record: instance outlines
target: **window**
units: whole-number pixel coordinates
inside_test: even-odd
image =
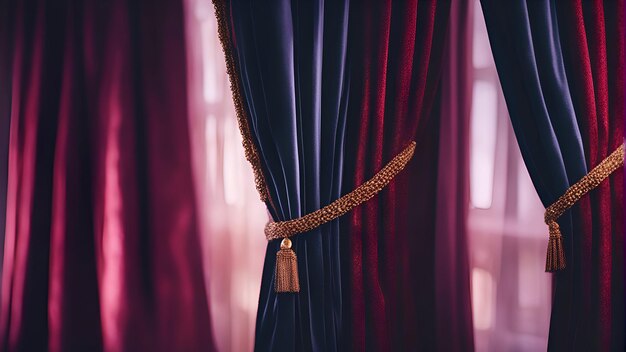
[[[543,222],[543,208],[524,165],[510,122],[497,74],[479,1],[474,1],[472,57],[473,79],[473,92],[471,115],[470,174],[470,197],[469,224],[472,294],[476,347],[477,351],[502,351],[506,350],[527,351],[546,350],[550,315],[551,275],[544,273],[545,252],[548,238],[547,229]]]

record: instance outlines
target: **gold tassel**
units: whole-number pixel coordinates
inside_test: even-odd
[[[291,240],[284,238],[280,245],[280,249],[277,253],[276,260],[275,283],[275,291],[279,293],[289,292],[296,293],[300,291],[297,263],[297,258],[295,252],[291,249],[292,245]]]
[[[564,252],[563,245],[562,237],[559,226],[557,222],[553,220],[549,222],[549,240],[546,259],[546,272],[555,272],[564,269],[566,265]]]

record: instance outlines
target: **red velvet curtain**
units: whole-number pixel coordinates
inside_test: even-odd
[[[348,163],[353,162],[353,177],[346,191],[368,179],[412,140],[417,142],[416,155],[403,171],[375,198],[352,211],[346,220],[349,235],[345,236],[349,254],[348,268],[351,285],[346,301],[350,303],[351,349],[359,351],[473,350],[473,344],[469,294],[468,263],[464,219],[458,223],[460,241],[451,235],[448,241],[436,238],[436,233],[445,233],[451,229],[438,228],[437,216],[438,180],[438,170],[446,167],[439,164],[439,146],[447,140],[439,140],[439,129],[454,133],[439,117],[442,111],[440,83],[450,8],[449,1],[366,1],[351,10],[351,56],[353,69],[347,131],[354,133],[350,139],[356,147]],[[460,165],[458,169],[450,170],[457,175],[447,180],[449,189],[467,190],[463,173],[467,166]],[[465,162],[461,155],[455,161],[455,152],[463,151],[465,142],[461,139],[446,147],[446,159],[452,163]],[[448,208],[451,212],[464,217],[467,202],[462,202],[457,210]],[[458,263],[446,260],[445,255],[459,255]],[[448,323],[438,315],[459,320]],[[440,280],[449,275],[450,286]]]
[[[1,302],[0,349],[7,351],[138,351],[213,350],[211,328],[198,241],[197,221],[190,156],[187,113],[185,41],[182,2],[174,0],[130,1],[27,0],[1,6],[14,19],[13,34],[11,126],[10,132],[6,238]]]
[[[623,169],[620,169],[593,191],[582,199],[576,208],[575,226],[579,229],[575,257],[581,263],[575,269],[573,281],[566,283],[567,289],[558,291],[555,300],[564,299],[576,290],[580,295],[574,297],[573,308],[574,317],[564,309],[553,311],[550,341],[550,347],[569,346],[574,342],[583,350],[623,350],[625,329],[624,316],[624,282]],[[588,170],[594,167],[624,142],[625,90],[625,10],[623,1],[576,1],[556,4],[564,60],[577,118],[581,131]],[[579,328],[574,327],[569,324],[574,322]]]
[[[11,18],[8,11],[0,11],[0,244],[4,244],[4,233],[6,209],[7,162],[8,156],[8,144],[10,112],[11,108],[11,70],[9,65],[11,53],[12,34],[8,32],[11,27]],[[0,250],[0,275],[2,270],[3,251]]]
[[[439,114],[439,137],[437,165],[436,197],[434,201],[436,211],[434,241],[434,251],[435,261],[430,263],[434,274],[434,307],[436,338],[435,350],[443,351],[470,351],[474,349],[474,336],[471,300],[468,225],[469,198],[470,128],[470,121],[472,94],[472,62],[468,58],[472,58],[473,30],[473,2],[465,0],[458,0],[451,3],[449,23],[443,60]]]

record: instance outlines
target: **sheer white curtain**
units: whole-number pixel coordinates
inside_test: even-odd
[[[473,93],[471,117],[470,184],[471,207],[469,213],[469,225],[472,278],[472,300],[477,351],[546,351],[551,303],[551,275],[544,272],[547,231],[543,221],[543,207],[535,191],[525,167],[511,127],[492,56],[479,0],[474,0],[473,55],[472,59],[473,75]]]
[[[232,100],[222,49],[217,34],[217,27],[213,6],[210,0],[185,0],[186,4],[190,111],[192,144],[199,206],[202,210],[203,248],[205,256],[205,264],[215,340],[220,351],[253,351],[253,339],[262,268],[266,243],[263,228],[268,218],[255,186],[251,168],[245,158]]]

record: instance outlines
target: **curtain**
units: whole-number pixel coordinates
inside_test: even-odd
[[[447,190],[438,189],[438,159],[439,135],[454,133],[453,126],[444,125],[439,118],[445,108],[438,103],[442,93],[438,89],[442,68],[443,54],[450,3],[444,1],[370,2],[355,7],[356,16],[351,16],[351,54],[354,76],[348,126],[355,132],[350,138],[355,157],[349,159],[354,165],[348,190],[368,179],[411,140],[418,142],[414,159],[378,197],[351,212],[348,236],[350,255],[352,349],[357,350],[431,350],[453,346],[454,342],[440,339],[437,331],[458,332],[454,337],[463,350],[472,349],[471,321],[465,311],[461,312],[458,322],[463,331],[456,330],[458,325],[438,326],[452,311],[438,311],[446,304],[451,310],[457,307],[454,295],[442,296],[451,289],[443,279],[446,275],[452,275],[449,279],[459,286],[459,298],[469,300],[466,250],[461,242],[459,249],[466,255],[458,258],[464,270],[455,275],[455,264],[440,255],[451,254],[445,244],[453,246],[456,242],[447,242],[442,235],[451,235],[443,225],[445,215],[437,213],[437,206],[446,207],[445,192],[452,191],[456,185],[452,182]],[[445,160],[452,161],[447,151],[458,147],[446,146],[442,151]]]
[[[454,209],[452,227],[446,227],[447,217],[437,210],[437,195],[465,192],[463,165],[449,180],[450,189],[437,189],[441,98],[439,86],[450,3],[445,1],[374,2],[305,2],[288,0],[265,2],[237,0],[214,2],[223,21],[227,61],[232,51],[235,62],[232,78],[235,89],[241,88],[244,111],[242,122],[251,129],[251,140],[261,156],[259,164],[269,195],[267,204],[271,217],[277,221],[296,218],[323,207],[370,178],[414,139],[418,144],[415,158],[379,195],[342,218],[292,238],[298,258],[301,291],[297,294],[274,293],[274,263],[280,241],[268,243],[259,301],[255,348],[259,350],[412,350],[450,347],[465,350],[473,348],[465,231],[465,207]],[[466,140],[445,149],[444,164],[461,160]],[[442,210],[452,208],[449,197],[440,204]],[[452,326],[436,314],[458,320]],[[446,336],[436,333],[440,327],[449,332]],[[455,131],[443,130],[446,138]]]
[[[431,264],[435,273],[435,314],[436,340],[435,349],[442,351],[471,351],[474,347],[474,341],[470,284],[470,271],[468,227],[468,211],[470,203],[469,173],[470,157],[470,111],[472,100],[471,63],[468,58],[472,56],[472,35],[471,26],[474,13],[472,1],[452,1],[450,7],[449,25],[443,59],[439,115],[440,123],[438,143],[437,185],[436,204],[434,256],[436,260]]]
[[[95,2],[29,0],[17,2],[9,14],[15,20],[12,65],[12,85],[6,232],[0,324],[1,349],[7,351],[132,351],[213,350],[213,344],[201,262],[188,130],[183,12],[182,3],[168,0],[153,2],[116,0],[105,3]]]
[[[12,36],[10,30],[12,27],[11,22],[11,18],[8,11],[3,11],[0,15],[0,244],[4,244],[4,235],[6,207],[6,196],[8,156],[8,140],[10,124],[11,96],[11,69],[10,65]],[[0,276],[2,271],[2,265],[3,251],[0,251]]]
[[[481,0],[493,52],[512,123],[525,163],[544,206],[550,205],[569,187],[605,158],[623,142],[624,88],[624,40],[623,36],[624,10],[622,1],[588,2],[534,2]],[[567,269],[555,275],[553,303],[549,342],[549,350],[624,350],[623,281],[623,171],[617,171],[558,220],[564,236]]]
[[[274,220],[285,220],[299,217],[322,207],[342,195],[343,153],[347,99],[350,88],[346,66],[348,2],[304,2],[283,0],[270,2],[230,1],[233,34],[241,81],[253,137],[260,150],[265,178],[272,202],[268,208]],[[340,256],[339,222],[335,221],[312,231],[293,238],[293,246],[297,254],[301,288],[299,294],[275,294],[273,280],[276,255],[280,241],[270,242],[267,247],[258,309],[255,346],[257,350],[314,350],[335,351],[341,349],[340,341],[343,313],[343,286]]]

